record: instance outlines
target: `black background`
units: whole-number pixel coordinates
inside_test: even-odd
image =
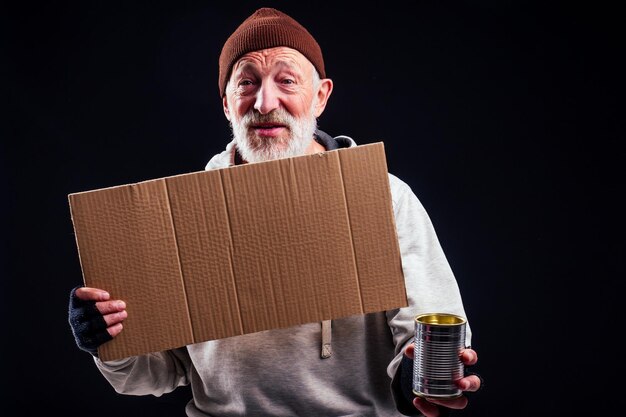
[[[334,79],[335,89],[319,126],[330,134],[352,136],[359,144],[384,141],[390,170],[410,184],[430,214],[463,293],[485,386],[462,416],[506,416],[601,415],[614,411],[623,386],[616,378],[624,373],[623,350],[618,342],[624,324],[617,305],[622,302],[623,258],[623,112],[621,91],[623,45],[619,40],[620,14],[601,3],[482,1],[376,1],[348,6],[338,2],[96,2],[26,2],[1,6],[2,100],[0,179],[2,185],[0,259],[2,408],[17,410],[15,415],[42,415],[57,411],[66,416],[181,416],[190,391],[185,387],[160,398],[117,395],[94,367],[90,356],[76,348],[67,320],[68,291],[82,280],[67,198],[69,193],[201,170],[212,155],[222,150],[231,135],[222,112],[217,85],[217,58],[225,38],[258,6],[276,6],[296,18],[314,34],[324,51],[328,76]]]

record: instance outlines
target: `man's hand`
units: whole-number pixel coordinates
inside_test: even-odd
[[[108,292],[100,289],[88,287],[77,287],[70,293],[69,312],[69,322],[77,344],[79,348],[97,356],[97,348],[119,334],[123,328],[122,322],[127,318],[126,304],[120,300],[111,300]]]
[[[464,409],[468,403],[468,398],[464,396],[448,399],[440,399],[415,397],[412,404],[426,417],[439,417],[439,410],[438,405],[452,409]],[[479,390],[481,386],[481,379],[476,375],[469,375],[457,381],[457,385],[463,392],[475,392]],[[461,352],[460,357],[465,366],[470,366],[476,364],[478,359],[477,353],[473,349],[467,348]],[[412,342],[405,350],[405,355],[414,360],[414,345]]]

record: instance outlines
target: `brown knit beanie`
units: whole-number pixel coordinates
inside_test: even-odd
[[[235,62],[246,53],[263,49],[281,46],[289,47],[297,50],[305,56],[315,67],[321,78],[326,78],[323,58],[320,46],[313,37],[304,27],[291,17],[273,8],[260,8],[245,20],[226,41],[222,49],[219,60],[219,87],[220,95],[224,97],[226,85]]]

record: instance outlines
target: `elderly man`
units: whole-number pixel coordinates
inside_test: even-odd
[[[406,308],[303,325],[194,344],[178,349],[106,362],[97,358],[97,347],[123,332],[123,322],[127,315],[125,302],[112,299],[105,290],[78,286],[71,291],[69,319],[78,347],[94,355],[95,364],[117,392],[132,395],[161,395],[183,385],[191,385],[193,398],[186,406],[187,416],[394,416],[405,415],[444,416],[452,409],[464,409],[468,401],[466,396],[442,400],[428,399],[413,395],[411,387],[414,325],[414,317],[422,312],[443,311],[466,317],[459,289],[426,212],[407,184],[389,173],[395,218],[409,303]],[[232,127],[233,138],[223,151],[209,159],[206,170],[355,146],[355,142],[347,136],[332,137],[317,128],[317,119],[323,112],[333,89],[333,81],[326,76],[321,49],[311,34],[294,19],[275,9],[261,8],[246,19],[225,42],[219,60],[219,89],[225,115]],[[468,375],[457,382],[460,390],[470,392],[480,389],[481,381],[477,375]],[[465,365],[475,365],[477,353],[468,347],[460,355]],[[466,343],[469,347],[471,333],[468,326]]]

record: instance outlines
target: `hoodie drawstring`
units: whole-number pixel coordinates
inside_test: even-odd
[[[331,343],[332,335],[331,320],[325,320],[321,322],[322,330],[322,339],[321,354],[321,358],[324,359],[329,358],[332,354],[332,348]]]

